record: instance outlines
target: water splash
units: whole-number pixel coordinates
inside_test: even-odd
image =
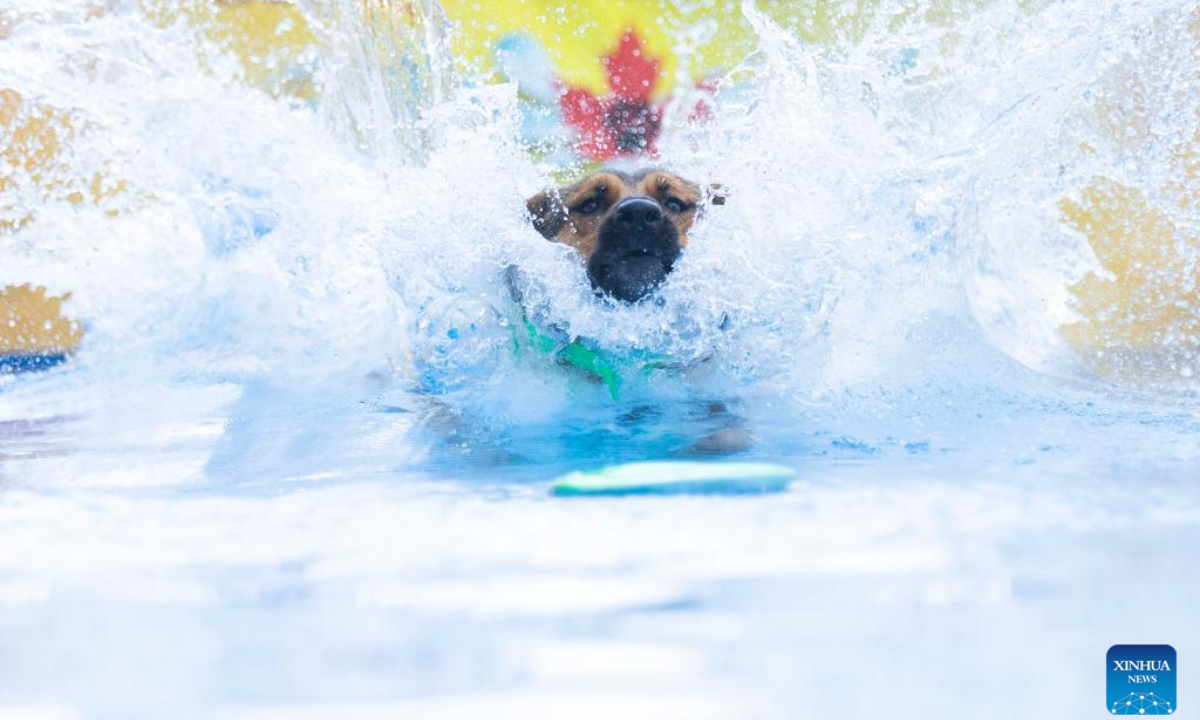
[[[448,103],[460,83],[450,54],[446,16],[434,0],[393,4],[384,0],[337,0],[333,2],[304,1],[301,5],[318,38],[321,96],[320,113],[338,137],[373,159],[384,173],[428,160],[429,135],[440,130],[425,112]]]
[[[577,258],[530,229],[522,201],[544,185],[580,173],[522,145],[524,91],[445,54],[457,31],[431,3],[332,2],[243,14],[253,3],[11,0],[0,7],[0,286],[31,282],[71,296],[66,311],[84,323],[84,345],[72,363],[50,372],[0,376],[0,548],[0,612],[0,657],[0,703],[47,703],[97,717],[312,714],[297,702],[368,714],[561,717],[566,706],[606,717],[739,717],[962,714],[962,694],[929,691],[897,667],[937,672],[946,687],[972,688],[975,716],[1011,715],[1010,687],[1035,688],[1025,704],[1071,717],[1079,698],[1043,689],[1023,660],[1035,646],[1072,686],[1095,682],[1077,653],[1117,627],[1186,644],[1197,634],[1181,568],[1195,564],[1200,427],[1195,392],[1198,15],[1177,3],[1080,0],[716,3],[750,38],[728,76],[703,91],[711,118],[692,125],[693,91],[664,107],[661,159],[686,176],[726,186],[729,202],[709,208],[660,304],[610,308],[592,298]],[[547,499],[545,481],[568,469],[675,454],[733,422],[754,430],[754,455],[800,469],[791,492],[760,498],[633,498],[577,503]],[[619,401],[541,355],[515,353],[506,269],[521,267],[530,310],[615,354],[653,348],[685,359],[706,357],[704,378],[632,385]],[[678,53],[691,52],[717,28],[663,12],[682,21]],[[282,50],[242,32],[252,18],[289,45]],[[897,628],[921,628],[919,641],[897,645]],[[1136,579],[1138,592],[1114,592],[1114,578]],[[837,650],[811,664],[813,644]]]
[[[507,266],[522,268],[528,303],[565,333],[618,355],[641,349],[705,366],[699,394],[783,397],[802,406],[855,400],[870,409],[901,387],[972,386],[973,368],[1003,367],[1005,355],[1055,377],[1137,379],[1099,360],[1133,336],[1121,322],[1160,327],[1133,351],[1162,355],[1186,388],[1194,369],[1191,213],[1196,94],[1195,18],[1171,3],[872,4],[855,17],[831,20],[823,43],[806,42],[803,18],[741,5],[758,47],[716,85],[713,119],[698,125],[682,122],[683,105],[668,110],[660,157],[683,175],[729,187],[730,202],[709,208],[659,302],[628,309],[595,302],[572,252],[544,241],[529,229],[521,201],[563,172],[533,160],[521,142],[521,101],[516,86],[483,83],[477,68],[455,66],[450,50],[455,28],[435,3],[346,2],[303,5],[314,47],[304,56],[315,98],[254,90],[229,48],[197,29],[191,4],[65,4],[51,16],[24,7],[10,12],[2,81],[20,116],[58,137],[54,173],[21,171],[3,188],[9,231],[0,282],[32,282],[72,293],[71,310],[89,326],[82,361],[100,366],[134,356],[232,378],[363,373],[389,368],[414,392],[439,394],[462,406],[510,407],[510,385],[538,377],[540,404],[556,408],[570,393],[547,366],[512,353],[514,310],[503,280]],[[1140,290],[1177,308],[1177,318],[1156,319],[1121,298],[1105,300],[1102,278],[1121,275],[1097,244],[1153,242],[1173,243],[1175,253]],[[1136,200],[1164,217],[1156,240],[1097,235],[1095,207]]]

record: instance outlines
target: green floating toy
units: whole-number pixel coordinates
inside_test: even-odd
[[[562,496],[605,495],[728,494],[743,494],[777,492],[785,490],[796,474],[793,468],[777,464],[742,462],[710,462],[650,461],[609,466],[598,470],[573,472],[552,481],[551,494]]]

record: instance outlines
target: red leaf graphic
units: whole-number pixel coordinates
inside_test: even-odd
[[[611,157],[615,144],[612,131],[606,123],[606,108],[605,101],[580,88],[568,88],[559,99],[564,121],[578,130],[580,138],[578,145],[579,150],[590,157],[597,158]]]
[[[602,58],[610,93],[600,98],[581,88],[571,87],[564,88],[560,97],[560,106],[564,121],[577,130],[579,137],[576,147],[579,152],[593,159],[604,160],[620,155],[655,154],[655,141],[661,128],[662,107],[650,105],[650,98],[659,80],[658,71],[660,62],[647,56],[635,31],[627,29],[613,52]]]
[[[630,28],[623,34],[615,51],[602,59],[605,69],[609,86],[616,95],[624,99],[647,102],[658,82],[659,61],[651,58],[645,53],[640,39],[634,29]]]

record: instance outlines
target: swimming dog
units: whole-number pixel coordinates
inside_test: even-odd
[[[572,247],[586,267],[588,280],[597,295],[619,303],[635,304],[648,300],[669,276],[687,245],[689,231],[707,205],[724,205],[725,192],[716,184],[705,188],[663,169],[651,168],[631,173],[613,169],[598,170],[572,185],[543,191],[526,200],[526,208],[533,226],[544,238]],[[616,401],[621,371],[607,354],[541,316],[538,307],[527,307],[524,289],[528,280],[514,265],[505,269],[506,286],[514,304],[514,347],[530,347],[604,385]],[[447,440],[443,448],[483,464],[503,464],[519,461],[526,454],[515,443],[499,442],[465,410],[455,408],[432,399],[421,411],[419,423]],[[687,428],[672,427],[672,434],[697,435],[673,451],[683,455],[726,455],[750,448],[754,439],[727,401],[695,400],[674,416],[686,422]],[[629,440],[659,436],[645,431],[644,425],[669,415],[651,403],[624,408],[611,433]],[[641,370],[660,369],[661,359],[643,362]],[[543,437],[532,450],[540,452],[551,439]],[[664,366],[662,372],[675,371]]]
[[[612,168],[597,171],[570,186],[542,191],[527,200],[526,207],[535,229],[545,238],[575,248],[586,266],[587,277],[596,293],[623,303],[637,304],[653,294],[668,277],[688,242],[688,234],[706,204],[724,205],[725,193],[720,185],[701,186],[661,168],[648,168],[630,174]],[[725,426],[710,432],[681,451],[690,454],[727,454],[741,451],[753,444],[750,434],[724,402],[704,402],[701,416]],[[597,373],[593,356],[586,355],[587,362],[572,361]]]
[[[625,303],[637,303],[653,293],[668,276],[687,244],[687,235],[701,210],[706,194],[699,185],[660,168],[649,168],[631,174],[612,169],[602,169],[567,187],[542,191],[528,200],[526,206],[535,228],[543,237],[573,247],[585,262],[589,281],[597,293]],[[723,204],[723,198],[718,186],[712,186],[707,194],[711,204]]]

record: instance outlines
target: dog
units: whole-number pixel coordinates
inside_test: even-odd
[[[722,185],[701,186],[664,169],[653,167],[631,173],[609,168],[598,170],[570,186],[542,191],[527,200],[526,207],[534,228],[546,239],[575,248],[586,267],[587,278],[596,294],[622,303],[637,304],[652,296],[672,271],[688,243],[688,233],[707,205],[723,205],[726,196]],[[704,402],[699,416],[722,427],[708,432],[683,450],[684,454],[730,454],[749,449],[754,439],[725,402]]]
[[[546,189],[524,203],[532,226],[545,239],[573,247],[584,265],[591,287],[602,301],[637,305],[650,299],[668,278],[688,244],[688,233],[708,205],[724,205],[725,192],[721,185],[702,186],[661,168],[646,168],[632,173],[605,167],[566,187]],[[637,457],[643,444],[661,436],[646,430],[645,424],[685,422],[692,438],[671,451],[683,455],[727,455],[748,449],[754,440],[729,402],[700,399],[669,409],[654,404],[618,405],[621,414],[606,431],[629,446],[629,457]],[[510,438],[499,439],[468,410],[457,409],[432,397],[419,409],[418,424],[445,441],[435,446],[475,464],[500,465],[519,463],[548,451],[555,441],[553,432],[524,447]],[[509,325],[515,330],[514,347],[530,347],[598,383],[605,383],[617,401],[615,378],[608,375],[603,354],[591,351],[585,338],[576,338],[526,304],[524,288],[527,280],[516,266],[509,265],[504,273],[512,311],[520,320]],[[680,434],[680,427],[673,424],[671,436]],[[556,442],[577,442],[566,435]],[[589,428],[589,442],[597,441]]]
[[[689,231],[703,209],[703,203],[723,204],[724,196],[717,185],[710,186],[706,192],[699,185],[660,168],[647,168],[631,174],[614,169],[602,169],[567,187],[543,191],[528,199],[526,207],[535,229],[545,238],[573,247],[585,262],[589,281],[597,294],[625,303],[638,303],[656,291],[671,272],[687,244]]]

